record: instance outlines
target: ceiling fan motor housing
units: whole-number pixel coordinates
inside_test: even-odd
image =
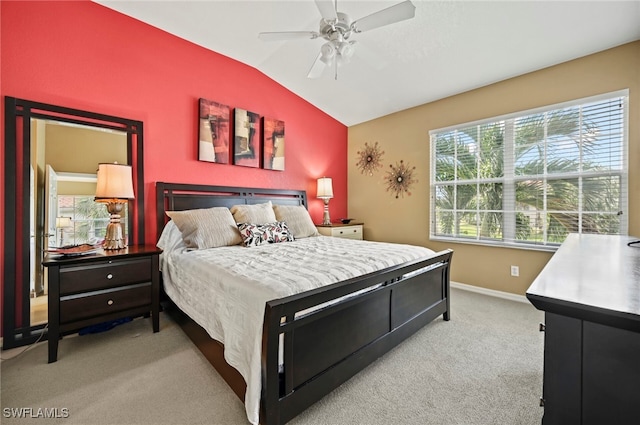
[[[343,39],[338,41],[347,40],[351,34],[352,30],[351,26],[352,22],[351,18],[346,14],[341,12],[337,12],[337,21],[328,22],[321,18],[319,32],[322,37],[329,41],[341,38]]]

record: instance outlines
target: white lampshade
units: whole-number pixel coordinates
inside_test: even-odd
[[[72,221],[71,217],[67,217],[61,216],[60,217],[56,217],[56,222],[55,224],[56,228],[66,228],[71,226],[72,222]]]
[[[96,200],[125,199],[133,199],[134,195],[132,179],[132,166],[114,163],[99,163],[97,174]]]
[[[317,198],[333,198],[332,179],[324,177],[317,180]]]

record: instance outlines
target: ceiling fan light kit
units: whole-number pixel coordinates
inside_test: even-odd
[[[352,35],[401,21],[413,18],[415,14],[415,7],[410,0],[407,0],[354,21],[345,13],[337,11],[337,3],[330,0],[315,0],[316,5],[322,17],[317,32],[313,31],[263,32],[259,34],[259,38],[264,41],[278,41],[298,39],[311,39],[322,38],[328,41],[321,46],[320,51],[313,64],[307,76],[309,78],[319,78],[326,67],[334,67],[336,81],[338,66],[348,62],[355,53],[356,40],[348,40]]]
[[[323,44],[321,48],[321,61],[327,65],[331,64],[336,53],[335,54],[335,49],[331,42],[330,42]]]

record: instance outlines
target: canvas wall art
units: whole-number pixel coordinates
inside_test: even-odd
[[[228,105],[223,105],[216,102],[201,98],[199,101],[199,138],[198,159],[201,161],[213,162],[227,164],[230,156],[229,148],[230,126],[229,128],[230,114],[230,109]]]
[[[260,152],[260,115],[243,109],[235,108],[234,164],[243,166],[254,167],[260,167],[260,161],[261,157]]]
[[[285,170],[285,150],[284,121],[264,117],[263,122],[263,168],[273,170]]]

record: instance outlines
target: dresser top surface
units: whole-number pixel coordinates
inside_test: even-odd
[[[134,245],[126,248],[115,250],[108,250],[100,249],[94,252],[84,255],[80,255],[70,256],[46,254],[42,263],[45,266],[50,266],[74,264],[87,262],[100,261],[111,259],[116,259],[129,258],[139,256],[147,256],[162,253],[161,249],[153,245]]]
[[[578,305],[584,308],[591,308],[604,312],[619,313],[631,316],[640,321],[640,245],[630,246],[626,244],[639,239],[635,237],[582,234],[570,234],[527,291],[527,297],[535,304],[534,299],[544,298],[550,303],[561,305]]]

